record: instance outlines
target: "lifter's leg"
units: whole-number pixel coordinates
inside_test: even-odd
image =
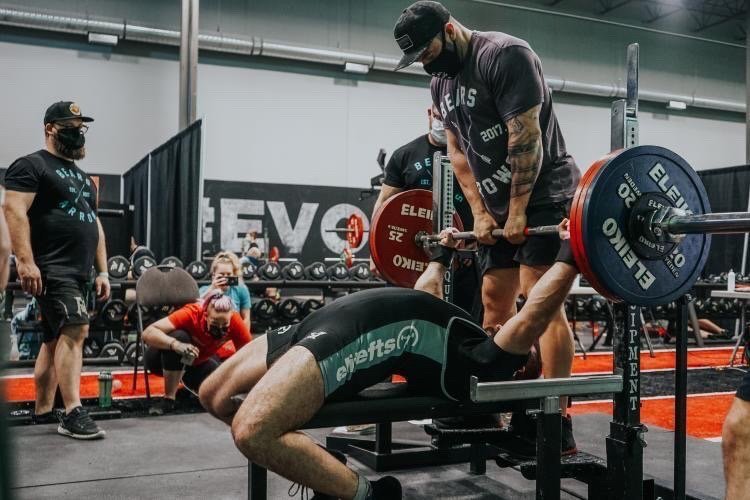
[[[517,266],[512,268],[494,268],[487,270],[482,279],[482,286],[481,290],[484,313],[483,328],[495,328],[499,324],[504,324],[517,313],[516,302],[519,290],[519,270]]]
[[[574,266],[561,262],[556,262],[538,281],[529,294],[522,310],[506,322],[494,338],[496,344],[505,351],[512,354],[525,354],[529,352],[535,340],[543,334],[552,320],[559,314],[576,276],[578,272]]]
[[[248,393],[267,371],[266,361],[267,351],[267,340],[265,335],[256,338],[225,361],[200,385],[199,395],[201,403],[207,411],[230,426],[237,408],[231,399],[235,395]]]
[[[314,357],[305,347],[297,346],[291,349],[273,365],[254,387],[232,420],[232,433],[238,449],[252,462],[313,490],[339,498],[349,499],[355,496],[359,480],[356,474],[319,446],[305,434],[295,431],[316,413],[324,402],[324,389],[322,375]]]
[[[543,373],[545,378],[567,378],[571,375],[574,352],[573,334],[564,311],[562,304],[556,312],[539,340],[540,344]],[[542,276],[551,269],[551,266],[531,266],[521,265],[520,270],[520,276],[522,292],[527,298],[530,294],[533,288]],[[560,397],[560,403],[564,417],[567,413],[567,397]]]
[[[736,500],[745,499],[750,491],[750,402],[735,398],[724,423],[722,435],[722,448],[726,486],[726,500]]]

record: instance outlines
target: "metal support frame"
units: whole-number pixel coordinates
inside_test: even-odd
[[[179,113],[178,130],[182,130],[195,121],[197,114],[197,79],[199,19],[199,0],[182,0],[180,46]]]
[[[433,178],[433,185],[432,189],[433,197],[433,232],[438,235],[442,229],[454,226],[453,217],[455,210],[453,202],[453,194],[454,176],[448,155],[444,157],[440,151],[436,151],[433,156],[432,162]],[[443,278],[443,297],[445,301],[453,303],[453,275],[452,266],[448,265]]]

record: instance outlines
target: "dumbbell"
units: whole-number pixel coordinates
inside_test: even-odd
[[[251,263],[246,263],[242,265],[242,274],[244,280],[249,281],[255,276],[257,271],[256,266]]]
[[[591,315],[592,319],[597,318],[604,316],[606,309],[606,301],[603,297],[593,296],[590,300],[588,304],[588,310]]]
[[[96,339],[90,337],[85,339],[82,352],[82,358],[95,358],[99,357],[102,347],[98,343]]]
[[[301,314],[301,307],[300,302],[293,298],[288,298],[281,301],[278,307],[279,312],[281,317],[288,320],[295,320],[299,318]]]
[[[125,360],[130,364],[134,366],[136,361],[136,342],[132,342],[126,346],[125,351]],[[139,366],[143,366],[143,361],[144,349],[141,349],[140,354],[138,358],[138,362]]]
[[[138,278],[144,274],[147,270],[157,265],[156,261],[152,256],[145,255],[140,257],[133,262],[132,270],[134,277]]]
[[[369,265],[368,263],[359,263],[350,268],[348,271],[349,276],[351,279],[364,281],[365,280],[369,280],[371,276]]]
[[[196,281],[201,280],[205,278],[208,271],[208,266],[202,261],[194,261],[189,263],[186,270]]]
[[[103,324],[112,327],[122,326],[123,322],[128,310],[127,306],[124,301],[117,299],[110,300],[103,306],[99,315]]]
[[[255,302],[252,307],[252,311],[253,317],[263,320],[270,320],[276,317],[278,312],[277,307],[275,303],[269,299],[262,299]]]
[[[579,318],[585,317],[587,310],[587,300],[580,298],[574,298],[574,308],[576,316]]]
[[[305,269],[299,261],[292,261],[284,266],[281,270],[281,274],[284,279],[291,280],[300,280],[304,278],[305,274]]]
[[[162,265],[168,266],[172,268],[178,267],[179,268],[184,268],[182,260],[175,256],[167,256],[169,257],[165,257],[161,262],[161,266]]]
[[[112,341],[105,344],[101,349],[99,353],[99,357],[104,358],[113,359],[115,358],[121,363],[125,357],[125,349],[120,342]]]
[[[130,269],[130,261],[122,255],[118,255],[109,258],[107,262],[107,269],[110,277],[115,280],[125,279]]]
[[[316,261],[309,265],[305,267],[305,273],[309,280],[322,280],[326,278],[327,274],[325,265],[321,262]]]
[[[307,316],[316,310],[321,308],[324,305],[323,301],[316,299],[308,299],[302,304],[301,308],[302,318]]]
[[[327,275],[329,279],[338,281],[342,280],[346,280],[349,276],[348,268],[341,262],[337,262],[327,268]]]
[[[257,272],[259,276],[263,279],[272,281],[280,279],[281,273],[281,269],[278,263],[273,261],[269,261],[261,266],[260,267]]]

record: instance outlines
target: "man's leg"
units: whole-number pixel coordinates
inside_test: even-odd
[[[54,363],[57,379],[65,406],[66,413],[81,405],[80,396],[80,377],[81,373],[83,344],[88,334],[89,325],[67,325],[62,327],[54,355]]]
[[[504,324],[517,313],[516,305],[519,289],[519,270],[516,266],[512,268],[494,268],[487,270],[483,276],[482,285],[482,300],[484,308],[483,328],[493,328],[500,324]]]
[[[272,332],[265,335],[257,337],[225,361],[200,385],[199,392],[200,401],[204,408],[215,417],[230,425],[237,408],[236,404],[231,400],[232,396],[249,393],[267,371],[267,335],[274,334]]]
[[[540,344],[543,373],[545,378],[567,378],[571,375],[574,352],[573,334],[564,311],[564,307],[562,306],[558,309],[558,313],[553,315],[552,319],[539,340]],[[540,278],[549,270],[551,266],[531,266],[521,265],[520,272],[521,289],[524,296],[528,297]],[[567,413],[567,397],[563,397],[560,401],[564,417]]]
[[[53,408],[55,395],[57,387],[57,380],[54,362],[54,354],[56,350],[57,343],[57,339],[43,343],[41,347],[34,366],[35,396],[35,415],[42,415],[51,412]]]
[[[750,402],[735,398],[724,423],[722,435],[722,448],[726,486],[726,500],[739,500],[745,498],[750,490]]]
[[[529,352],[535,340],[543,334],[555,316],[560,314],[561,309],[578,272],[574,266],[563,262],[556,262],[537,282],[530,292],[522,311],[504,324],[494,339],[496,344],[505,351],[512,354],[525,354]]]
[[[303,433],[295,431],[315,414],[324,402],[324,389],[322,376],[314,356],[305,347],[297,346],[292,348],[274,364],[253,388],[232,421],[232,433],[238,449],[251,461],[293,481],[337,498],[350,499],[356,495],[359,479],[357,475]],[[219,375],[219,369],[214,375]]]

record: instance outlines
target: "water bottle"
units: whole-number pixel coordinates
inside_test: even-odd
[[[20,359],[20,354],[18,344],[18,334],[10,334],[10,345],[9,360],[16,361]]]
[[[729,272],[727,275],[727,290],[730,291],[734,291],[735,289],[735,276],[736,276],[732,269],[731,268]]]
[[[112,401],[112,375],[110,371],[105,370],[100,372],[98,377],[99,387],[99,396],[98,400],[100,408],[107,408],[111,407]]]

